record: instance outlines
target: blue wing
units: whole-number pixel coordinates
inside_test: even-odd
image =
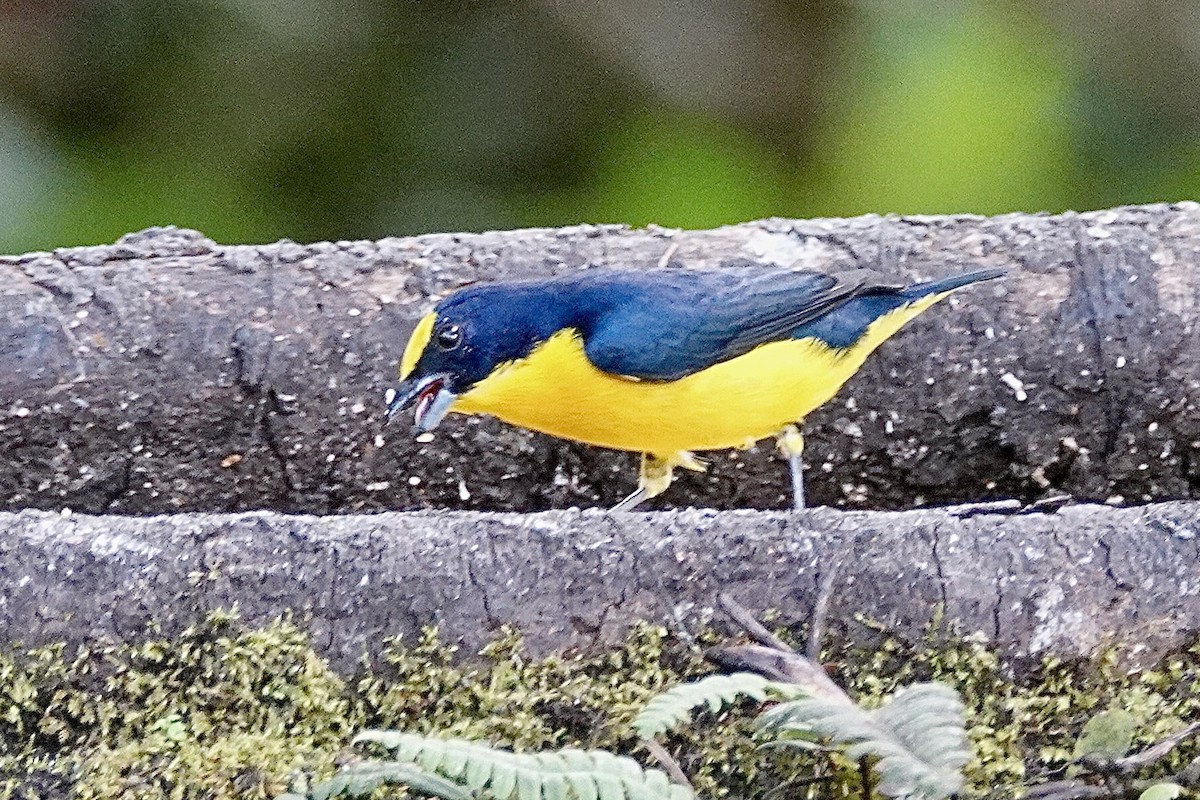
[[[863,272],[837,276],[816,272],[770,271],[758,270],[722,271],[657,270],[639,273],[608,274],[607,279],[599,278],[582,294],[583,307],[594,309],[583,328],[586,354],[595,366],[609,373],[653,380],[677,379],[745,353],[766,342],[789,339],[798,328],[831,312],[864,288]]]
[[[836,348],[850,347],[876,318],[920,297],[999,275],[996,271],[980,272],[908,287],[862,269],[834,275],[809,271],[756,270],[732,271],[653,270],[640,273],[595,273],[579,297],[584,320],[581,326],[588,360],[604,372],[650,380],[674,380],[746,353],[764,343],[813,336]]]

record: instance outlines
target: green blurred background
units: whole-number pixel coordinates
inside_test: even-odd
[[[0,252],[110,241],[126,231],[166,223],[198,228],[222,242],[369,238],[391,234],[611,221],[701,227],[767,216],[1062,210],[1196,197],[1200,181],[1200,3],[1157,0],[1039,3],[928,2],[923,0],[746,0],[528,0],[524,2],[388,3],[381,0],[0,0]]]

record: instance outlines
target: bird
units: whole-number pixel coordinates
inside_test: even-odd
[[[703,471],[706,465],[694,452],[747,447],[773,436],[790,469],[793,508],[805,508],[801,425],[808,414],[830,400],[876,348],[936,302],[967,285],[1000,277],[1003,270],[985,269],[914,284],[867,269],[831,271],[743,265],[719,269],[672,267],[640,269],[594,268],[552,278],[468,284],[443,299],[417,323],[402,354],[399,383],[385,395],[388,419],[413,406],[415,432],[432,432],[449,413],[492,416],[520,427],[597,446],[642,454],[637,488],[610,511],[627,511],[667,490],[677,468]]]

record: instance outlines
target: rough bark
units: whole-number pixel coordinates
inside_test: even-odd
[[[34,511],[0,515],[0,642],[138,640],[156,630],[168,636],[214,609],[238,607],[247,623],[266,622],[291,609],[335,665],[347,669],[393,634],[411,638],[423,625],[436,624],[469,652],[502,623],[518,624],[535,652],[613,642],[637,619],[693,630],[710,619],[718,593],[725,592],[755,612],[776,607],[780,623],[804,627],[824,582],[828,584],[826,624],[839,638],[869,645],[886,635],[861,620],[873,620],[891,635],[915,640],[944,609],[941,632],[950,637],[979,630],[1019,667],[1031,655],[1087,656],[1106,644],[1124,645],[1127,658],[1143,664],[1191,639],[1200,627],[1200,504],[1179,502],[1121,509],[1084,504],[1049,513],[960,515],[948,510],[849,512],[825,509],[803,513],[686,511],[615,515],[570,510],[521,515],[448,512],[310,517],[258,512],[234,515],[183,514],[157,518],[68,516]],[[836,565],[835,581],[821,580]]]
[[[164,229],[129,235],[114,245],[0,258],[0,507],[134,513],[262,508],[316,513],[423,507],[522,510],[609,504],[632,488],[636,457],[563,443],[484,420],[453,419],[432,443],[414,443],[404,425],[382,429],[382,400],[410,327],[432,299],[467,281],[654,264],[709,268],[746,260],[820,269],[867,265],[915,278],[986,266],[1009,268],[1008,280],[971,289],[927,314],[886,345],[829,406],[809,418],[809,496],[816,504],[892,508],[995,496],[1030,498],[1053,492],[1134,502],[1200,496],[1200,273],[1194,269],[1200,244],[1200,206],[1188,203],[1056,216],[878,218],[799,221],[776,219],[698,232],[600,226],[301,245],[219,246],[195,232]],[[707,476],[685,475],[660,504],[779,508],[787,503],[786,475],[768,443],[746,453],[718,454]]]

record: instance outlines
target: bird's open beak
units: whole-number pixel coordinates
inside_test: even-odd
[[[449,376],[443,373],[416,379],[403,380],[395,389],[389,389],[386,398],[388,404],[387,417],[389,421],[398,413],[414,405],[414,429],[419,432],[427,432],[435,429],[448,412],[458,396],[447,388]]]

